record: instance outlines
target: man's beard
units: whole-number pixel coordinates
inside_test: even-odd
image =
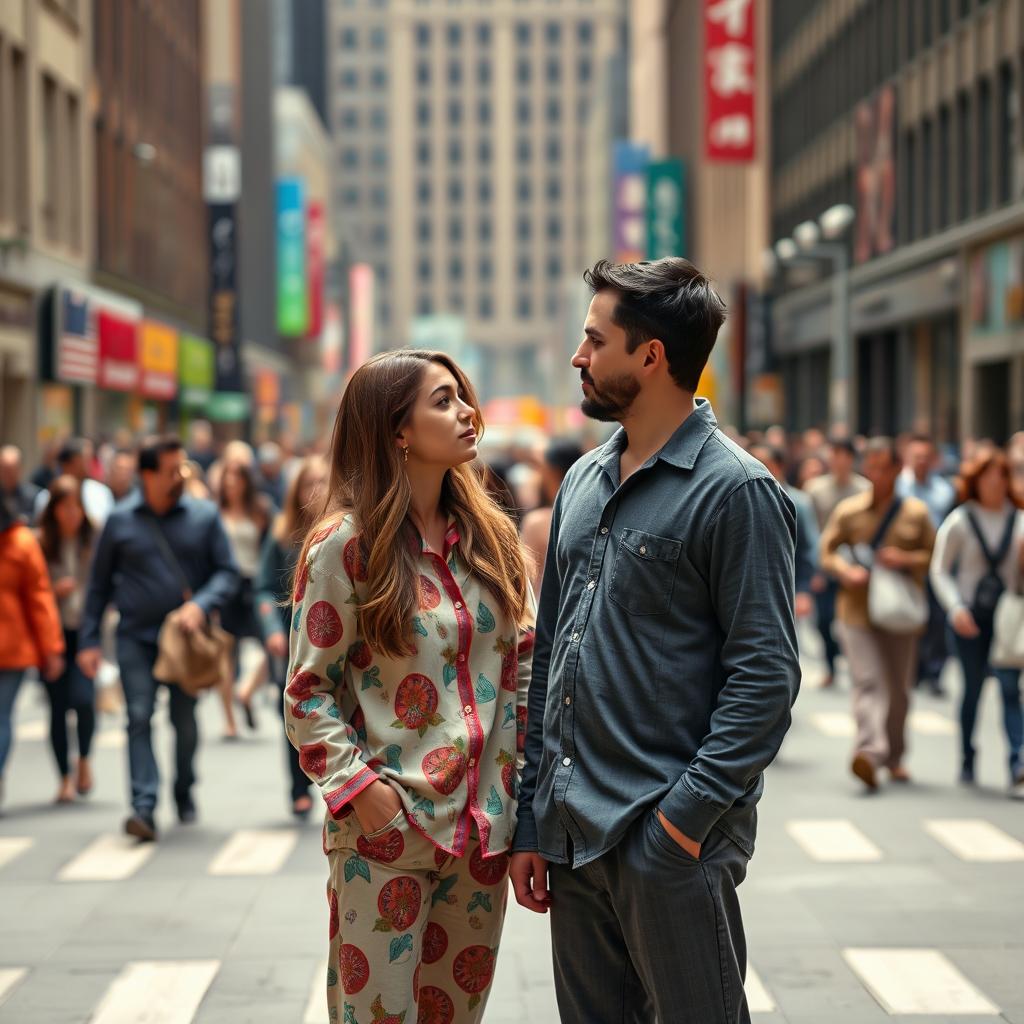
[[[591,387],[591,392],[582,399],[581,410],[587,417],[604,422],[621,421],[628,413],[641,388],[636,378],[630,374],[622,374],[604,381],[599,390],[591,378],[585,378]]]
[[[182,497],[185,487],[184,483],[174,485],[175,486],[168,492],[168,498],[172,505],[176,504]]]

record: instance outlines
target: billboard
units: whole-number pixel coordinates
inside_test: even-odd
[[[366,264],[352,264],[349,272],[350,332],[349,371],[355,370],[373,355],[375,342],[374,335],[375,283],[373,266]]]
[[[891,251],[895,245],[896,221],[896,174],[894,162],[897,124],[895,86],[886,84],[874,98],[859,103],[855,111],[856,153],[857,160],[856,181],[856,230],[854,246],[854,262],[861,263]]]
[[[644,260],[647,246],[647,170],[650,159],[648,146],[620,140],[613,143],[613,216],[612,235],[614,243],[614,258],[619,264]]]
[[[309,326],[309,298],[307,280],[306,226],[305,209],[305,181],[298,177],[279,178],[276,186],[277,248],[277,329],[279,334],[290,337],[305,337]]]
[[[324,205],[320,200],[309,200],[306,212],[306,242],[308,297],[308,321],[306,333],[307,338],[318,338],[323,330],[324,322],[325,254],[326,228]]]
[[[705,144],[707,160],[747,163],[755,159],[755,93],[756,85],[755,0],[704,0],[704,32]]]
[[[685,164],[679,159],[672,158],[650,164],[647,171],[647,258],[652,260],[686,254],[685,212],[686,200]]]

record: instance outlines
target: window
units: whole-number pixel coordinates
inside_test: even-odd
[[[342,150],[341,159],[342,164],[345,168],[354,169],[358,167],[360,162],[360,154],[357,148],[351,147],[347,147]]]
[[[386,88],[388,78],[386,69],[378,67],[372,70],[371,75],[371,83],[374,88]]]
[[[430,220],[426,218],[420,218],[417,224],[417,236],[419,241],[424,242],[429,242],[432,238],[432,224]]]
[[[341,86],[346,89],[357,89],[359,80],[358,72],[353,68],[345,68],[341,73],[339,77]]]
[[[560,239],[562,235],[562,225],[561,218],[554,216],[550,216],[547,221],[546,232],[548,240],[555,241]]]
[[[950,225],[951,201],[950,189],[952,156],[951,123],[950,108],[944,105],[939,111],[938,132],[938,152],[936,164],[938,175],[938,197],[937,226],[940,231]]]
[[[359,117],[358,110],[351,108],[344,108],[339,115],[339,123],[342,128],[351,130],[358,128]]]
[[[354,50],[358,48],[358,34],[355,28],[346,28],[341,31],[341,45],[343,49]]]
[[[379,146],[372,149],[371,154],[371,164],[374,169],[379,170],[387,169],[388,164],[387,149]]]
[[[589,82],[592,77],[592,63],[589,57],[581,57],[578,63],[578,78],[580,82]]]
[[[493,192],[492,185],[489,179],[481,179],[478,185],[478,197],[481,203],[489,203],[493,196]]]
[[[416,41],[418,46],[424,48],[429,46],[431,38],[431,30],[429,25],[424,23],[420,23],[416,25],[415,34]]]
[[[516,152],[517,159],[523,162],[529,162],[532,157],[532,147],[529,138],[521,138],[517,141]]]
[[[973,136],[970,106],[970,98],[968,92],[961,92],[957,99],[957,215],[959,220],[965,219],[971,215],[971,163]]]
[[[478,306],[478,315],[480,319],[489,320],[493,318],[494,309],[493,308],[493,299],[491,295],[487,294],[483,294],[479,297]]]
[[[584,20],[579,22],[577,28],[577,36],[580,44],[586,46],[591,44],[593,40],[593,24],[589,21]]]
[[[516,79],[519,84],[525,85],[530,83],[532,75],[531,65],[529,60],[525,58],[519,58],[516,63]]]
[[[532,225],[528,216],[520,216],[517,220],[517,238],[521,241],[529,241],[532,234]]]
[[[529,124],[531,117],[531,104],[528,98],[524,97],[520,97],[516,102],[516,120],[521,124]]]
[[[550,22],[546,24],[545,35],[546,42],[550,45],[558,45],[561,41],[562,32],[560,23],[555,22]]]
[[[932,233],[933,175],[930,169],[934,167],[933,140],[933,127],[930,119],[926,119],[922,122],[921,133],[921,164],[925,171],[921,179],[921,234],[926,237]]]
[[[940,35],[944,35],[949,32],[952,24],[952,0],[939,0],[939,22],[938,27]]]
[[[340,191],[340,200],[343,206],[359,206],[361,194],[357,186],[347,186]]]
[[[477,41],[480,46],[489,46],[492,38],[491,25],[482,23],[477,26]]]
[[[546,156],[548,161],[554,163],[558,162],[561,158],[561,144],[559,139],[555,138],[548,138],[546,146]]]
[[[561,199],[562,193],[561,181],[556,178],[552,178],[547,181],[546,194],[549,201],[557,201]]]
[[[478,270],[481,281],[489,281],[493,280],[493,264],[490,258],[485,257],[481,259]]]
[[[386,29],[382,26],[377,26],[372,29],[370,33],[370,45],[372,50],[377,51],[381,51],[386,48],[387,38]]]
[[[417,63],[416,78],[417,84],[424,86],[429,85],[431,81],[431,77],[430,64],[424,60]]]
[[[987,77],[980,81],[978,92],[977,146],[978,162],[978,185],[977,194],[979,211],[988,210],[992,201],[992,93],[991,82]]]
[[[385,109],[380,107],[372,109],[370,118],[371,126],[374,130],[379,131],[385,130],[387,126],[387,115]]]
[[[453,313],[462,313],[464,306],[462,294],[454,291],[450,293],[448,301],[448,306]]]
[[[374,245],[386,245],[388,240],[388,226],[383,222],[374,224],[371,231],[371,239]]]
[[[478,120],[481,124],[490,124],[492,116],[492,109],[490,101],[486,100],[480,100],[478,106],[477,114]]]
[[[547,119],[550,124],[556,124],[560,121],[561,115],[561,102],[556,98],[552,98],[547,101],[546,113]]]
[[[448,106],[448,120],[451,125],[456,126],[461,124],[463,111],[462,105],[459,100],[450,100]]]
[[[462,83],[462,65],[458,61],[452,60],[448,66],[448,82],[452,85],[458,85]]]
[[[532,303],[531,298],[527,295],[522,295],[518,297],[517,306],[517,315],[521,318],[528,319],[532,317]]]
[[[517,184],[517,198],[521,201],[527,202],[531,199],[532,191],[530,179],[525,178],[519,178]]]
[[[447,33],[448,44],[451,46],[457,46],[461,44],[462,40],[462,28],[460,24],[456,23],[448,24]]]
[[[429,103],[425,101],[420,101],[417,105],[417,123],[422,127],[429,126],[431,119],[431,108]]]
[[[449,181],[448,190],[448,197],[450,202],[457,204],[462,202],[464,195],[463,183],[458,179]]]
[[[910,130],[904,136],[904,178],[903,193],[905,209],[905,236],[908,241],[913,241],[918,237],[919,227],[919,208],[917,186],[916,138],[914,131]]]
[[[65,167],[67,178],[68,192],[66,201],[68,218],[67,229],[67,240],[72,249],[80,249],[82,240],[81,226],[82,216],[82,204],[80,166],[77,156],[80,145],[80,131],[79,100],[70,94],[66,96],[67,156]]]
[[[558,84],[561,80],[561,64],[559,58],[549,58],[546,64],[546,79],[549,84]]]
[[[419,296],[417,306],[417,311],[420,316],[430,316],[433,312],[433,306],[432,301],[429,295],[425,294]]]
[[[999,129],[997,136],[999,150],[997,162],[998,174],[998,202],[1003,203],[1011,202],[1013,196],[1013,155],[1012,148],[1016,130],[1017,97],[1012,66],[1005,62],[999,69]]]
[[[448,160],[453,165],[461,163],[463,154],[462,143],[457,139],[451,139],[448,145]]]
[[[453,217],[449,221],[449,228],[448,232],[449,242],[458,243],[463,240],[463,223],[461,219]]]
[[[431,158],[431,151],[430,142],[423,140],[416,144],[416,151],[417,161],[422,164],[430,163]]]
[[[479,220],[478,227],[478,237],[481,242],[491,242],[493,235],[493,225],[490,217],[483,217]]]
[[[560,312],[560,297],[557,292],[549,292],[546,298],[546,314],[553,318],[558,316]]]
[[[517,262],[517,276],[520,281],[529,282],[532,277],[532,264],[529,258],[521,256]]]
[[[59,95],[56,81],[48,75],[43,75],[42,129],[43,184],[42,209],[46,240],[52,242],[59,241],[59,205],[60,200],[58,178],[62,157],[59,144],[58,105]]]
[[[427,179],[420,179],[417,184],[417,189],[416,193],[418,202],[429,203],[432,199],[432,187],[431,182]]]
[[[478,159],[481,164],[489,164],[492,158],[492,146],[490,140],[486,139],[481,139],[478,144]]]
[[[562,263],[558,256],[550,256],[547,262],[547,274],[549,278],[554,279],[561,277],[562,273]]]
[[[517,44],[521,46],[528,46],[532,38],[532,32],[531,25],[527,23],[521,22],[516,24],[515,31],[515,36]]]
[[[461,281],[463,277],[463,261],[458,257],[452,257],[449,263],[448,272],[451,280]]]
[[[374,187],[371,191],[371,203],[376,209],[381,209],[387,207],[387,190],[381,187]]]
[[[433,266],[429,259],[423,258],[418,261],[417,268],[418,283],[426,284],[430,282],[432,278]]]
[[[487,85],[491,84],[492,78],[492,67],[489,60],[483,59],[478,62],[477,67],[477,80],[479,85]]]

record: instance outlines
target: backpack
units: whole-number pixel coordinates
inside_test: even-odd
[[[1008,517],[1002,538],[996,553],[991,552],[975,517],[969,510],[965,513],[989,567],[979,581],[971,607],[972,614],[978,624],[993,622],[996,608],[1005,589],[1005,584],[999,573],[999,568],[1009,552],[1011,546],[1016,510],[1012,510]]]

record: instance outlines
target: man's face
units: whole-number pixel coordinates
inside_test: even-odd
[[[134,456],[129,454],[117,454],[112,460],[108,476],[108,484],[115,495],[125,495],[132,487],[134,482],[136,470],[136,460]]]
[[[862,468],[863,474],[870,482],[877,493],[888,494],[894,489],[900,466],[893,459],[891,453],[884,451],[875,451],[865,453]]]
[[[625,330],[611,322],[617,301],[617,293],[608,290],[597,293],[592,299],[584,327],[584,338],[572,360],[572,365],[580,371],[583,394],[581,409],[588,417],[602,421],[622,421],[629,413],[634,401],[642,389],[639,373],[647,347],[641,344],[633,354],[628,352]]]
[[[16,453],[8,452],[0,452],[0,487],[7,491],[12,491],[19,485],[21,478],[21,462]]]
[[[907,460],[914,474],[918,479],[923,480],[928,476],[934,466],[935,456],[934,450],[931,444],[923,441],[912,441],[908,447],[907,452]]]
[[[185,454],[183,450],[161,453],[158,470],[152,471],[144,471],[141,475],[147,501],[154,505],[172,507],[183,495],[185,480],[183,468],[185,460]]]
[[[843,478],[847,477],[851,474],[853,467],[853,456],[846,448],[838,446],[834,446],[830,448],[829,455],[830,470],[835,476]]]

